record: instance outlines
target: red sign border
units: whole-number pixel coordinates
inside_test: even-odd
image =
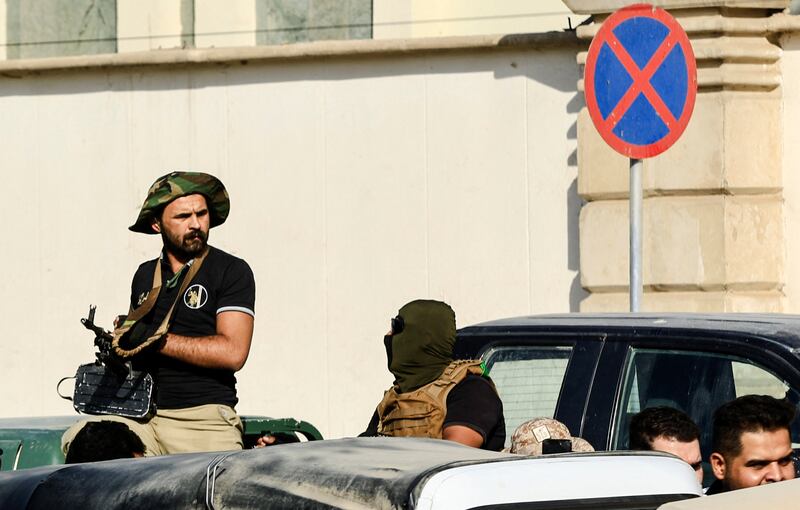
[[[683,133],[692,115],[697,93],[697,77],[695,57],[688,37],[679,23],[666,11],[648,4],[635,4],[616,11],[605,20],[592,41],[588,52],[584,74],[584,92],[586,103],[591,119],[604,141],[616,151],[631,158],[641,159],[659,155],[673,145]],[[607,122],[601,115],[596,97],[594,83],[596,63],[601,48],[608,42],[609,34],[621,23],[634,17],[645,17],[655,19],[665,25],[676,38],[682,49],[685,57],[688,79],[687,98],[681,115],[674,126],[668,125],[669,133],[658,141],[648,145],[636,145],[623,140],[613,133],[615,124],[607,126]]]

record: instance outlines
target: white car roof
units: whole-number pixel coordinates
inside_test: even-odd
[[[489,505],[508,504],[520,502],[541,502],[572,501],[591,506],[591,501],[654,495],[693,497],[700,495],[702,491],[691,468],[677,457],[651,452],[599,452],[595,453],[575,453],[522,458],[514,462],[494,462],[453,467],[439,471],[425,481],[414,507],[421,510],[459,510]]]

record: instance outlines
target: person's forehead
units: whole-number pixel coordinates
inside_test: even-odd
[[[783,457],[791,452],[791,441],[788,430],[784,429],[779,429],[771,431],[762,430],[758,431],[746,431],[740,436],[741,450],[739,457],[744,458],[759,458],[765,460],[775,460]]]
[[[192,194],[180,197],[172,201],[166,206],[165,211],[194,210],[205,208],[207,207],[206,198],[201,194]]]
[[[687,442],[677,440],[679,439],[663,436],[657,436],[652,443],[652,447],[654,450],[663,451],[677,455],[689,452],[695,452],[699,453],[699,442],[697,439]]]

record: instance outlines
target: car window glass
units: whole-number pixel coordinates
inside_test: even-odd
[[[627,357],[622,387],[616,407],[612,443],[613,449],[626,449],[629,443],[628,428],[631,416],[646,408],[658,406],[669,406],[685,412],[697,423],[701,431],[700,441],[704,459],[710,454],[713,414],[714,410],[724,403],[746,394],[766,394],[778,398],[788,397],[791,402],[798,403],[798,393],[783,380],[764,368],[748,360],[734,356],[703,352],[631,348]],[[793,442],[797,443],[800,438],[797,429],[793,433]]]
[[[781,380],[757,366],[750,364],[746,362],[732,361],[732,369],[736,396],[752,394],[768,395],[779,399],[785,397],[788,386]]]
[[[553,417],[571,352],[571,347],[522,347],[517,346],[493,348],[482,357],[486,362],[486,366],[503,402],[506,430],[506,443],[510,443],[511,436],[518,425],[527,420],[538,417]]]

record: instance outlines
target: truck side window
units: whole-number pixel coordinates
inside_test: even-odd
[[[522,422],[537,417],[553,417],[570,356],[572,351],[571,347],[554,346],[550,347],[526,347],[517,346],[493,348],[483,355],[490,376],[494,382],[503,403],[506,427],[506,440],[508,444],[514,431]]]
[[[620,396],[616,406],[612,445],[613,449],[623,449],[628,447],[628,427],[631,416],[648,407],[667,406],[684,411],[697,423],[701,431],[700,439],[703,457],[707,458],[710,453],[713,417],[713,412],[724,403],[746,394],[766,394],[778,398],[789,397],[792,402],[797,402],[797,392],[792,390],[787,383],[767,370],[747,360],[733,356],[702,352],[632,348],[628,354]],[[793,443],[799,439],[793,436]]]

